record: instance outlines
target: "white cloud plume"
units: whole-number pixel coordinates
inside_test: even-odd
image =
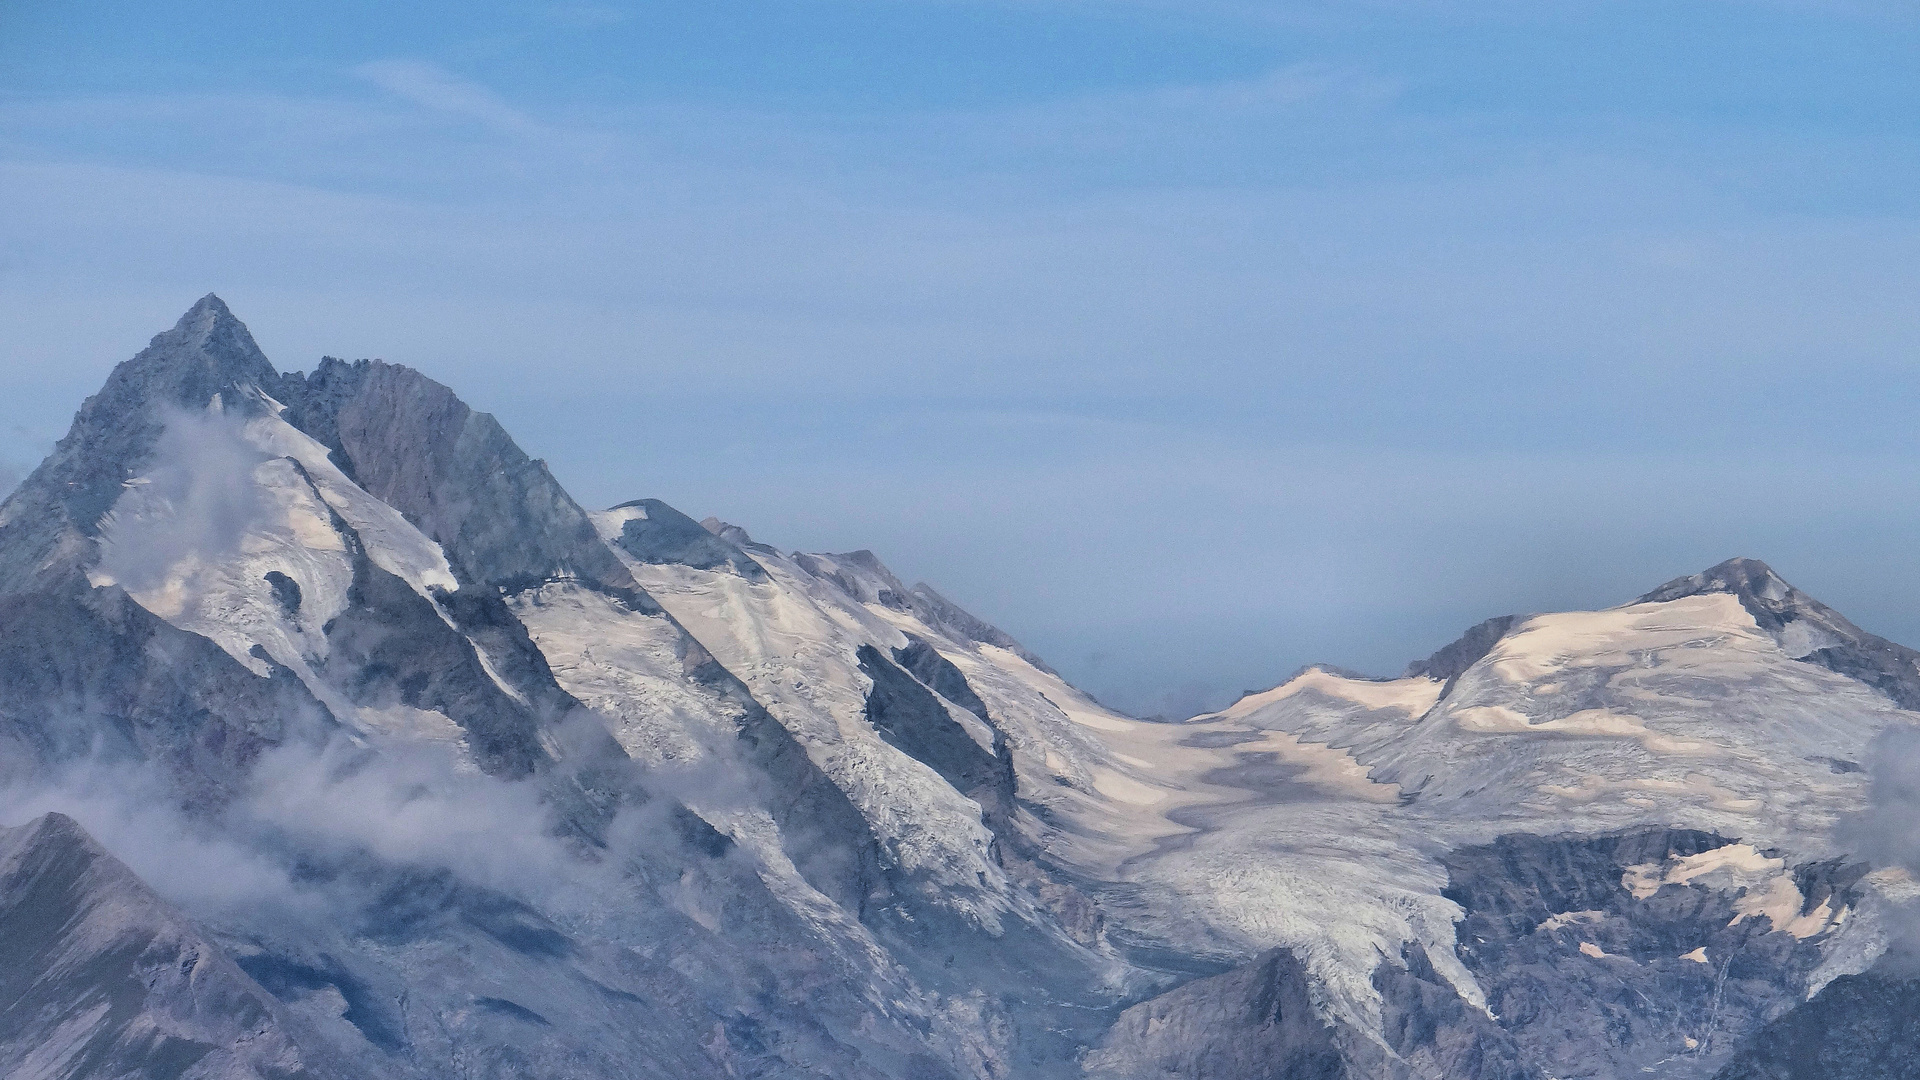
[[[133,593],[159,588],[182,560],[192,558],[214,562],[235,551],[269,506],[253,475],[253,468],[268,457],[244,439],[244,419],[220,412],[167,409],[163,414],[164,429],[155,446],[152,468],[132,482],[103,527],[102,569]]]

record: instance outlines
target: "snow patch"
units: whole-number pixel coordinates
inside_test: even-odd
[[[644,506],[636,503],[631,505],[625,505],[598,512],[590,512],[589,516],[603,538],[610,538],[619,534],[625,522],[635,520],[648,520],[649,516]]]
[[[1684,857],[1672,856],[1662,862],[1640,864],[1626,868],[1621,884],[1637,899],[1648,899],[1666,885],[1698,884],[1724,892],[1738,892],[1734,904],[1736,914],[1728,925],[1736,925],[1748,919],[1767,918],[1773,929],[1803,939],[1823,933],[1838,921],[1828,900],[1803,915],[1805,901],[1784,859],[1765,854],[1749,844],[1737,843]]]
[[[1560,613],[1530,617],[1497,644],[1480,663],[1507,683],[1539,682],[1573,668],[1624,667],[1649,653],[1662,650],[1708,648],[1739,638],[1777,650],[1734,595],[1718,593],[1691,596],[1664,603],[1640,603],[1594,612]]]
[[[1353,703],[1372,710],[1397,710],[1413,718],[1422,715],[1436,705],[1444,685],[1441,681],[1420,677],[1391,680],[1350,679],[1313,666],[1279,687],[1245,696],[1225,710],[1200,716],[1189,722],[1224,719],[1237,720],[1305,691],[1312,691],[1334,699]]]
[[[456,590],[460,587],[440,546],[406,520],[404,516],[354,483],[332,462],[328,448],[277,415],[284,408],[266,397],[274,415],[257,418],[246,426],[246,439],[265,453],[298,461],[328,504],[357,533],[369,558],[377,565],[409,583],[424,596],[434,589]]]
[[[689,635],[746,685],[768,712],[800,742],[810,757],[851,799],[904,870],[926,872],[950,900],[993,929],[1010,903],[1004,872],[989,854],[993,836],[982,822],[980,806],[951,787],[937,772],[883,740],[864,715],[871,680],[858,668],[857,650],[870,643],[884,654],[906,645],[906,637],[856,603],[835,599],[845,595],[777,555],[761,558],[769,579],[751,582],[737,574],[678,565],[641,563],[612,546],[634,577]]]
[[[1560,718],[1536,722],[1512,708],[1497,705],[1465,707],[1453,711],[1448,715],[1461,730],[1481,734],[1549,733],[1570,736],[1636,739],[1652,753],[1681,756],[1711,756],[1723,751],[1710,742],[1667,735],[1650,730],[1642,718],[1621,710],[1598,708],[1582,710]]]
[[[1648,863],[1627,867],[1621,883],[1636,899],[1648,899],[1666,884],[1688,884],[1698,878],[1724,871],[1729,875],[1744,878],[1767,875],[1784,867],[1784,860],[1764,855],[1748,844],[1732,844],[1686,857],[1673,856],[1661,863]]]
[[[1156,787],[1131,779],[1116,771],[1108,769],[1095,769],[1093,785],[1102,795],[1133,806],[1151,806],[1167,801],[1170,793],[1165,789]]]
[[[1556,914],[1541,922],[1536,927],[1536,932],[1546,931],[1550,932],[1564,927],[1586,923],[1602,921],[1608,916],[1605,912],[1596,910],[1584,910]]]

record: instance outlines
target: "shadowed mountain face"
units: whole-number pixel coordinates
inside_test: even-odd
[[[1802,1005],[1766,1026],[1717,1076],[1715,1080],[1894,1080],[1914,1076],[1920,1057],[1920,981],[1891,974],[1866,973],[1839,977]]]
[[[467,1077],[1120,1078],[1526,1080],[1548,1077],[1914,1076],[1906,983],[1875,964],[1913,884],[1847,850],[1847,823],[1867,807],[1874,764],[1920,699],[1920,655],[1868,634],[1751,560],[1733,560],[1612,609],[1490,619],[1394,681],[1317,669],[1185,723],[1143,722],[1102,708],[1000,630],[892,572],[872,553],[789,553],[649,498],[590,513],[488,416],[405,366],[324,359],[311,373],[279,374],[220,300],[208,296],[88,399],[56,450],[0,509],[0,805],[26,826],[0,835],[0,1071],[11,1077]]]
[[[439,544],[460,578],[496,587],[572,575],[611,588],[631,587],[632,580],[596,535],[585,514],[539,461],[527,457],[490,415],[472,411],[447,388],[405,367],[364,360],[350,364],[328,357],[308,377],[290,376],[278,384],[287,404],[287,420],[328,447],[342,470],[365,490],[397,510],[418,529]]]
[[[315,1064],[294,1033],[301,1028],[275,999],[188,919],[163,902],[69,817],[50,813],[21,827],[0,831],[0,1073],[17,1080],[63,1077],[138,1077],[144,1080],[320,1080],[342,1074]]]
[[[727,568],[749,581],[764,581],[768,578],[762,567],[731,542],[659,500],[641,499],[615,506],[610,513],[618,514],[622,520],[612,543],[629,557],[647,564],[681,565],[699,569]]]

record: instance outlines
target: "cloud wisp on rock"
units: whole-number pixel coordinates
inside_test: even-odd
[[[1920,724],[1890,727],[1876,738],[1868,754],[1872,777],[1867,808],[1842,826],[1842,841],[1879,868],[1903,871],[1908,877],[1905,888],[1894,887],[1887,917],[1888,936],[1887,951],[1879,962],[1882,968],[1906,974],[1920,974],[1920,889],[1914,886],[1920,879]]]
[[[213,560],[234,553],[271,505],[251,474],[268,456],[244,439],[244,419],[216,411],[197,412],[167,408],[161,417],[164,427],[153,452],[154,468],[129,483],[133,498],[123,497],[103,529],[112,539],[103,545],[101,569],[130,591],[140,593],[162,586],[173,569],[187,559]]]

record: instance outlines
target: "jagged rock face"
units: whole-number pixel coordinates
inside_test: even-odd
[[[1372,978],[1382,1001],[1381,1034],[1385,1045],[1349,1036],[1350,1058],[1363,1065],[1362,1072],[1394,1077],[1474,1077],[1489,1080],[1544,1080],[1552,1074],[1522,1042],[1493,1016],[1465,1000],[1451,980],[1436,970],[1424,946],[1409,945],[1396,962],[1382,963]]]
[[[768,579],[765,570],[730,540],[706,528],[681,512],[656,499],[640,499],[621,504],[608,511],[620,521],[619,531],[610,541],[630,557],[643,563],[683,565],[699,569],[727,568],[748,581],[763,582]]]
[[[993,745],[1003,741],[996,731],[994,740],[985,747],[960,724],[925,684],[879,654],[872,646],[862,646],[857,652],[861,670],[872,682],[865,704],[865,716],[884,740],[936,771],[950,786],[976,800],[1005,797],[1008,793],[1001,761],[994,753]],[[979,702],[968,688],[966,695]]]
[[[163,765],[186,800],[215,803],[227,798],[249,765],[264,751],[293,735],[323,738],[337,727],[330,713],[291,672],[274,665],[264,679],[243,667],[207,639],[174,627],[137,605],[117,588],[78,595],[31,593],[0,597],[0,736],[8,750],[2,769],[14,777],[88,758],[152,761]]]
[[[1241,969],[1194,982],[1124,1012],[1086,1064],[1090,1076],[1108,1078],[1190,1078],[1194,1080],[1344,1080],[1355,1075],[1331,1027],[1312,1005],[1307,973],[1289,951],[1277,949]]]
[[[347,1075],[301,1046],[283,1006],[185,918],[168,907],[68,817],[51,813],[22,827],[0,831],[0,1072],[15,1080],[98,1077],[134,1080],[312,1080]]]
[[[388,365],[327,363],[311,377],[277,375],[219,301],[210,298],[115,376],[82,413],[63,449],[7,502],[0,554],[20,587],[0,599],[0,706],[14,779],[58,785],[63,763],[86,758],[164,772],[167,805],[186,808],[198,844],[231,833],[292,890],[335,909],[328,918],[282,925],[264,911],[202,912],[335,1053],[381,1075],[842,1076],[941,1075],[969,1053],[951,1030],[927,1037],[929,1006],[859,928],[859,913],[890,894],[867,823],[776,721],[643,593],[573,501],[492,422],[418,374]],[[440,746],[454,747],[455,771],[411,776],[373,800],[432,807],[470,768],[539,792],[522,844],[580,881],[553,895],[536,878],[501,898],[372,841],[301,840],[302,819],[261,820],[287,783],[347,786]],[[694,780],[642,777],[602,717],[566,689],[520,614],[522,594],[545,588],[582,590],[605,610],[646,625],[677,654],[671,670],[624,672],[717,713],[731,748],[706,818],[685,809]],[[80,516],[23,522],[24,510],[60,503],[62,478],[105,453],[110,497]],[[288,776],[300,742],[360,748]],[[769,863],[756,871],[733,854],[744,844]],[[477,800],[519,805],[510,785]],[[216,545],[196,515],[221,514]],[[633,710],[656,730],[676,717]]]
[[[1829,913],[1857,905],[1865,865],[1830,862],[1792,866],[1731,839],[1698,831],[1651,829],[1598,837],[1556,838],[1520,834],[1448,853],[1446,897],[1460,906],[1458,957],[1486,1000],[1484,1009],[1464,1000],[1454,978],[1436,971],[1426,947],[1414,944],[1373,972],[1380,1019],[1370,1026],[1295,1008],[1317,1024],[1303,1029],[1281,1004],[1314,982],[1294,954],[1283,949],[1230,973],[1194,982],[1127,1011],[1089,1062],[1094,1075],[1278,1077],[1313,1075],[1543,1080],[1548,1077],[1712,1076],[1769,1021],[1803,1001],[1832,944]]]
[[[1901,1080],[1920,1075],[1920,980],[1891,973],[1867,973],[1838,977],[1807,1002],[1769,1024],[1717,1075],[1715,1080]]]
[[[1811,976],[1825,958],[1830,912],[1857,907],[1865,865],[1828,862],[1791,867],[1734,840],[1697,831],[1650,829],[1613,836],[1573,839],[1517,835],[1446,855],[1450,881],[1446,894],[1467,913],[1457,930],[1462,961],[1487,993],[1487,1005],[1500,1024],[1547,1074],[1564,1077],[1595,1075],[1602,1062],[1616,1075],[1651,1069],[1676,1078],[1711,1076],[1731,1051],[1763,1023],[1806,998]]]
[[[462,729],[472,753],[485,770],[511,777],[526,777],[550,759],[540,740],[540,718],[531,704],[492,677],[474,640],[460,632],[459,621],[441,615],[455,604],[436,606],[400,579],[357,552],[347,609],[324,625],[329,651],[321,670],[357,704],[368,707],[402,706],[444,714]]]
[[[1328,1018],[1313,1003],[1313,979],[1290,950],[1277,949],[1229,973],[1201,979],[1127,1010],[1085,1062],[1089,1076],[1105,1080],[1208,1077],[1217,1080],[1344,1080],[1364,1078],[1473,1077],[1488,1080],[1547,1080],[1506,1031],[1466,1002],[1432,967],[1422,950],[1414,947],[1397,963],[1384,963],[1374,977],[1384,999],[1380,1042]]]
[[[245,328],[216,296],[208,295],[193,306],[172,329],[156,336],[138,356],[116,368],[101,391],[82,405],[67,436],[57,444],[52,454],[9,496],[0,515],[0,594],[22,591],[78,575],[95,556],[90,540],[128,482],[148,460],[172,410],[203,410],[214,398],[243,409],[248,406],[241,387],[270,385],[279,379]]]
[[[442,547],[461,578],[492,586],[516,587],[571,575],[612,588],[630,588],[633,582],[599,540],[586,516],[554,479],[543,462],[528,458],[490,415],[472,411],[446,387],[404,367],[366,360],[350,364],[329,358],[307,378],[288,377],[281,390],[290,399],[288,420],[332,449],[343,470],[363,488],[397,510]]]
[[[1453,683],[1491,650],[1519,619],[1518,615],[1505,615],[1483,621],[1427,659],[1410,664],[1405,674],[1410,677],[1422,677],[1443,682],[1450,690]]]
[[[310,374],[280,375],[212,296],[110,378],[47,462],[0,507],[0,780],[59,795],[71,766],[108,764],[144,781],[123,811],[170,815],[169,842],[246,867],[250,901],[140,899],[175,936],[224,953],[214,984],[143,967],[111,938],[35,930],[8,946],[118,957],[101,968],[20,953],[33,982],[0,1059],[19,1062],[71,1035],[97,1065],[56,1075],[208,1075],[258,1051],[312,1075],[1030,1080],[1155,1077],[1537,1080],[1778,1068],[1793,1027],[1857,1014],[1864,1044],[1907,1004],[1898,979],[1848,980],[1884,948],[1882,910],[1904,885],[1845,856],[1835,827],[1864,804],[1871,747],[1920,697],[1917,655],[1865,633],[1751,560],[1734,560],[1614,609],[1491,619],[1393,681],[1317,669],[1186,723],[1142,722],[1101,707],[1008,636],[921,584],[905,585],[873,553],[791,554],[648,498],[588,514],[491,419],[400,365],[326,359]],[[140,884],[92,854],[78,886],[37,870],[0,888],[97,914]],[[224,1002],[224,1029],[186,1000]]]

